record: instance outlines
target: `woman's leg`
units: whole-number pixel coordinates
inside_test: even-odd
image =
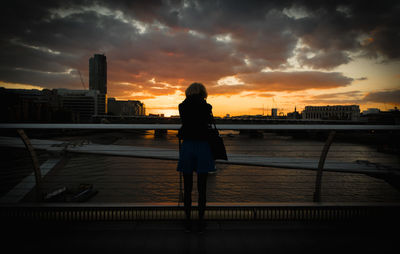
[[[184,183],[184,205],[186,217],[189,221],[190,220],[191,210],[192,200],[191,196],[193,183],[193,174],[191,173],[183,173]]]
[[[198,195],[199,216],[199,220],[203,220],[204,215],[206,206],[206,186],[208,173],[198,173],[197,177]]]

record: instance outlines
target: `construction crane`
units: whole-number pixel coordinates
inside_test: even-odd
[[[86,90],[83,79],[82,78],[80,71],[78,69],[78,71],[82,85],[84,89],[85,90]]]

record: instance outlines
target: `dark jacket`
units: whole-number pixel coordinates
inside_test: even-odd
[[[206,102],[207,101],[199,96],[188,96],[179,106],[179,110],[182,126],[178,133],[178,137],[184,140],[200,140],[207,141],[208,137],[208,129],[213,120],[212,113],[212,106]]]

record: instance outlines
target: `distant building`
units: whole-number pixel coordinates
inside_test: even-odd
[[[291,112],[287,114],[287,118],[290,119],[301,119],[301,114],[297,111],[296,106],[294,112]]]
[[[81,90],[59,89],[54,89],[59,97],[61,103],[61,107],[68,109],[78,114],[81,122],[87,122],[91,121],[92,117],[96,115],[105,115],[105,98],[103,94],[96,90]]]
[[[149,117],[153,117],[157,118],[161,117],[162,119],[164,116],[164,114],[154,114],[150,113],[149,116]]]
[[[125,101],[121,100],[117,100],[114,98],[109,98],[107,101],[107,110],[108,114],[112,115],[121,116],[144,116],[145,114],[145,107],[143,103],[137,100],[129,100]]]
[[[392,124],[399,125],[400,123],[400,111],[399,111],[396,106],[394,109],[390,109],[387,111],[383,111],[374,108],[363,111],[360,120],[372,124]]]
[[[0,108],[1,122],[58,122],[62,123],[69,122],[79,122],[79,115],[71,110],[62,107],[60,97],[55,90],[50,90],[46,89],[42,90],[32,89],[31,90],[25,89],[10,89],[0,88]]]
[[[89,90],[54,89],[50,90],[46,89],[42,90],[32,89],[10,89],[0,88],[0,112],[2,117],[0,121],[5,122],[91,122],[93,117],[97,115],[105,115],[107,112],[107,67],[106,56],[97,54],[89,59]]]
[[[335,105],[331,106],[306,106],[302,114],[303,119],[307,119],[330,120],[341,120],[358,121],[360,118],[360,109],[358,105]]]
[[[94,56],[89,59],[89,90],[97,90],[102,94],[107,94],[107,66],[106,55],[96,54]]]
[[[102,54],[96,54],[89,59],[89,90],[95,91],[99,91],[98,102],[97,101],[98,106],[97,113],[99,115],[105,115],[107,112],[107,104],[106,106],[107,100],[107,65],[106,56]]]
[[[277,117],[278,115],[278,109],[276,108],[272,108],[271,111],[271,116],[273,117]]]
[[[380,113],[380,109],[376,108],[368,108],[368,109],[363,111],[362,114],[365,115],[372,114],[376,114]]]

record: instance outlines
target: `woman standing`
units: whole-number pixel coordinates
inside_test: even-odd
[[[208,141],[208,132],[209,126],[212,122],[212,106],[206,102],[207,92],[203,84],[199,83],[193,83],[185,90],[186,98],[179,106],[179,110],[182,126],[178,133],[178,137],[183,140],[180,151],[177,171],[183,172],[184,184],[184,204],[186,219],[185,228],[188,233],[191,229],[191,208],[192,200],[191,196],[193,183],[193,172],[197,172],[198,201],[199,215],[198,228],[199,232],[203,232],[205,224],[203,219],[206,206],[206,185],[208,172],[215,170],[215,165]]]

